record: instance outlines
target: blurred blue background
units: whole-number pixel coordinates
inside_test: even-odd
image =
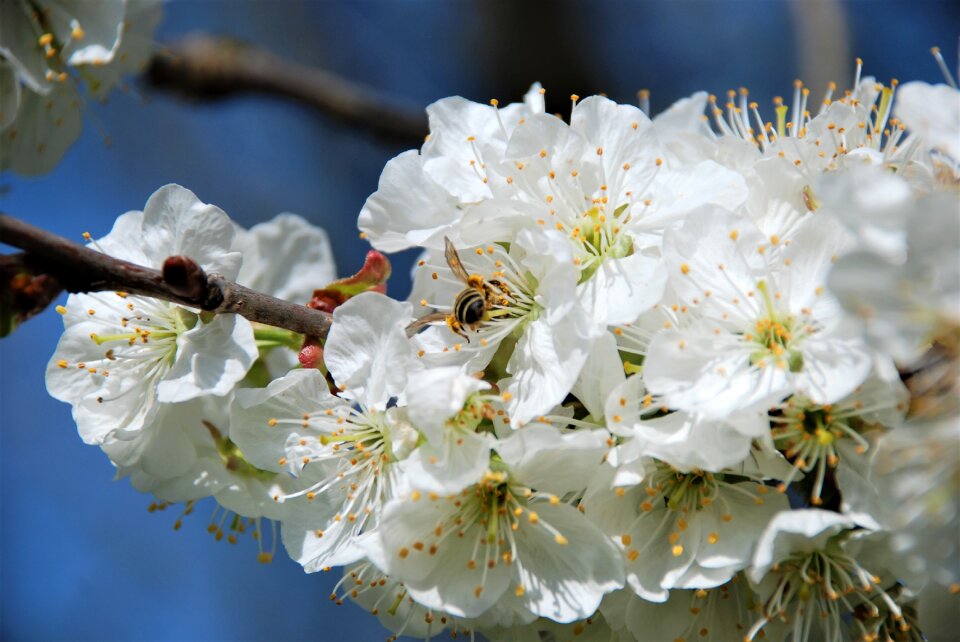
[[[637,88],[651,88],[654,112],[697,90],[721,91],[745,85],[768,111],[771,96],[792,91],[793,78],[805,77],[817,101],[828,79],[849,86],[855,56],[864,57],[867,72],[881,79],[942,81],[927,48],[939,44],[949,60],[955,60],[960,4],[952,1],[789,2],[785,1],[529,3],[409,0],[400,2],[169,2],[156,39],[166,43],[195,30],[227,34],[263,45],[281,55],[325,68],[424,105],[455,93],[479,100],[515,101],[537,79],[547,88],[549,110],[568,110],[568,95],[603,92],[620,101],[633,101]],[[202,504],[178,532],[171,531],[175,509],[149,514],[151,499],[134,491],[126,481],[112,482],[113,469],[98,449],[82,445],[66,406],[46,396],[42,374],[62,328],[59,316],[49,310],[0,343],[0,638],[10,640],[380,640],[389,635],[372,616],[349,604],[336,607],[326,598],[339,573],[307,576],[281,552],[270,566],[256,564],[256,545],[248,539],[235,546],[214,542],[205,529],[212,503]],[[86,108],[83,135],[52,174],[29,181],[6,173],[0,179],[0,209],[70,238],[105,235],[119,213],[141,208],[152,191],[169,182],[181,183],[247,227],[283,211],[297,212],[330,232],[340,273],[356,271],[367,248],[357,235],[355,219],[387,160],[406,148],[326,119],[298,105],[263,97],[238,97],[222,103],[195,105],[140,87],[143,98],[115,93],[108,104]],[[395,257],[390,294],[405,297],[412,256]]]

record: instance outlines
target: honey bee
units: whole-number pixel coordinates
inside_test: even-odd
[[[408,336],[415,334],[419,328],[435,321],[444,320],[451,331],[470,342],[469,336],[464,332],[464,328],[474,331],[484,322],[497,314],[491,310],[494,306],[507,304],[510,292],[506,285],[496,280],[488,280],[477,274],[469,274],[464,267],[453,243],[445,236],[445,259],[453,274],[467,286],[455,297],[451,314],[439,312],[429,314],[416,320],[407,327]]]

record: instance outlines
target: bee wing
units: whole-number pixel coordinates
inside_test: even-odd
[[[448,237],[444,237],[445,245],[445,259],[450,268],[459,279],[465,283],[469,280],[469,276],[462,264],[456,249]]]
[[[407,326],[406,331],[408,337],[411,337],[417,333],[419,329],[427,325],[436,321],[446,320],[448,315],[445,313],[439,312],[435,312],[426,315],[414,321]]]

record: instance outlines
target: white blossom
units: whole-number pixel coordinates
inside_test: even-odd
[[[916,360],[934,340],[951,335],[960,324],[960,272],[955,268],[960,261],[960,248],[956,240],[960,235],[960,221],[957,216],[958,199],[956,193],[945,192],[912,198],[901,206],[904,228],[901,233],[905,240],[905,257],[893,260],[868,248],[842,257],[829,275],[829,287],[848,311],[862,319],[872,344],[902,363],[909,364]],[[868,211],[858,210],[866,217]]]
[[[667,234],[664,251],[673,289],[694,314],[688,325],[663,331],[652,339],[644,366],[644,379],[648,388],[671,407],[719,419],[738,411],[762,410],[795,393],[802,393],[823,404],[841,399],[863,381],[871,370],[872,358],[859,335],[857,326],[845,318],[835,300],[825,291],[826,276],[834,260],[849,242],[840,226],[807,225],[777,259],[769,262],[765,256],[772,242],[762,236],[752,222],[722,211],[703,209],[688,217],[682,229]]]
[[[898,555],[906,559],[912,570],[927,573],[934,582],[955,591],[960,584],[960,545],[956,536],[960,525],[960,423],[955,415],[937,419],[909,421],[880,438],[870,476],[885,511],[880,518],[884,526],[894,530],[893,546]]]
[[[66,329],[47,368],[47,386],[51,396],[71,404],[80,433],[87,443],[102,443],[106,438],[139,432],[153,420],[160,403],[178,403],[206,395],[225,396],[244,376],[257,355],[250,323],[236,315],[209,316],[179,305],[120,292],[71,295],[62,311]],[[193,193],[174,184],[159,189],[148,201],[143,212],[129,212],[118,219],[111,233],[92,245],[100,251],[147,267],[160,268],[169,255],[186,255],[207,271],[234,278],[240,265],[240,255],[232,251],[233,225],[220,209],[200,202]]]
[[[322,229],[314,226],[295,214],[280,214],[269,221],[254,226],[249,230],[238,230],[234,248],[243,255],[243,262],[236,280],[245,286],[291,302],[305,304],[310,300],[314,290],[323,287],[336,279],[336,269],[333,259],[333,253],[327,233]]]
[[[956,161],[960,161],[960,89],[943,85],[931,85],[921,82],[909,82],[900,87],[894,109],[895,114],[910,130],[921,138],[930,147],[949,155]]]
[[[85,83],[93,96],[103,96],[117,83],[124,72],[142,69],[154,48],[151,35],[160,18],[159,0],[102,0],[95,2],[77,2],[69,0],[8,0],[0,6],[0,102],[0,169],[10,169],[22,175],[37,175],[51,170],[79,135],[81,95],[76,88]]]
[[[731,581],[712,589],[674,590],[667,601],[662,603],[647,601],[629,590],[622,590],[609,594],[604,600],[600,609],[610,626],[624,630],[626,639],[633,640],[648,640],[706,639],[724,642],[742,642],[745,631],[749,628],[754,602],[752,592],[741,576],[737,575]],[[768,639],[779,639],[773,635],[768,635]]]
[[[637,463],[634,480],[612,468],[606,470],[593,481],[584,502],[586,514],[620,544],[630,589],[645,600],[659,602],[666,601],[671,589],[712,588],[725,583],[748,564],[758,535],[777,512],[787,508],[786,497],[753,480],[762,478],[743,469],[716,474],[697,470],[679,470],[661,462],[649,459]]]
[[[881,565],[889,556],[885,536],[864,530],[854,530],[855,524],[848,517],[812,508],[780,512],[770,523],[759,539],[752,563],[747,574],[763,606],[760,618],[755,621],[744,639],[753,640],[770,622],[778,619],[785,623],[796,641],[814,640],[841,641],[853,636],[868,637],[866,628],[858,617],[848,620],[844,616],[863,605],[871,617],[878,617],[882,610],[902,619],[902,610],[888,591],[894,591],[896,577]]]
[[[462,364],[471,372],[485,369],[503,342],[515,346],[504,370],[513,377],[504,393],[508,412],[515,427],[546,412],[561,402],[575,381],[590,352],[593,342],[603,331],[576,296],[577,273],[567,244],[556,232],[522,231],[507,251],[498,243],[459,252],[465,270],[470,274],[477,274],[498,292],[492,295],[487,317],[473,329],[463,329],[463,337],[455,335],[446,326],[429,328],[416,337],[421,347],[421,358],[427,365]],[[420,268],[412,297],[419,297],[422,305],[446,311],[466,285],[449,275],[449,267],[426,261]]]
[[[516,431],[497,445],[497,453],[484,480],[474,486],[447,497],[414,491],[387,504],[381,526],[369,543],[368,555],[380,569],[403,582],[416,602],[466,618],[484,615],[485,621],[507,625],[540,616],[567,623],[593,614],[604,593],[622,586],[623,576],[616,549],[584,515],[561,498],[583,485],[598,466],[605,448],[605,436],[599,431],[562,434],[546,426],[531,426]]]
[[[385,409],[392,396],[401,390],[400,378],[410,366],[413,355],[403,330],[409,318],[409,305],[394,302],[379,294],[361,294],[336,309],[325,352],[327,366],[336,381],[347,388],[340,397],[333,395],[319,370],[295,370],[272,382],[266,389],[238,390],[231,414],[231,436],[251,462],[262,470],[297,475],[300,490],[281,497],[280,501],[296,500],[299,507],[289,508],[282,533],[289,553],[310,571],[361,559],[356,537],[373,529],[381,518],[383,504],[406,485],[396,464],[416,445],[417,435],[399,408]]]

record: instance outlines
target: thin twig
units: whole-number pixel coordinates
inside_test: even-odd
[[[308,336],[321,338],[326,336],[333,318],[330,314],[278,299],[234,283],[217,274],[206,274],[190,257],[170,257],[161,271],[111,257],[7,215],[0,213],[0,242],[25,250],[33,259],[33,265],[39,265],[68,292],[118,291],[156,298],[216,313],[236,313],[252,321],[290,330]]]
[[[256,46],[221,37],[195,34],[169,46],[151,60],[147,76],[155,87],[172,90],[195,99],[218,99],[235,93],[254,92],[291,98],[325,114],[385,137],[419,145],[427,132],[427,120],[423,109],[403,99],[346,79],[330,72],[284,59]]]

